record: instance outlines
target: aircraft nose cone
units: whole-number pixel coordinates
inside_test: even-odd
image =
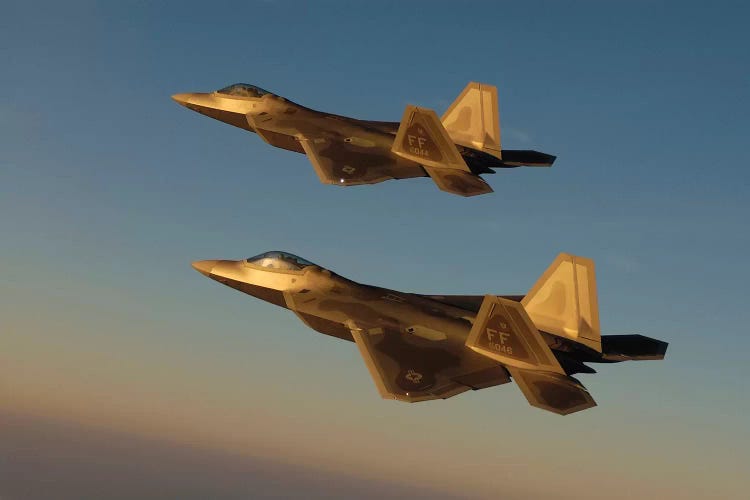
[[[192,267],[202,274],[208,277],[215,266],[219,262],[216,260],[203,260],[201,261],[196,261],[192,263]]]
[[[189,100],[191,95],[188,93],[181,93],[179,94],[175,94],[170,97],[176,102],[181,105],[186,106]]]

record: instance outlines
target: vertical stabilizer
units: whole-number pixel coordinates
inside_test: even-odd
[[[501,149],[497,87],[476,82],[472,82],[467,85],[459,96],[442,116],[441,121],[453,141],[458,144],[483,151],[502,160]]]
[[[596,405],[586,389],[575,379],[567,375],[545,340],[535,326],[521,303],[500,297],[486,295],[466,341],[466,346],[474,351],[498,362],[509,372],[531,405],[556,413],[564,415],[586,409]]]
[[[407,105],[391,149],[394,154],[428,167],[448,169],[470,172],[469,168],[453,142],[452,138],[441,123],[433,110],[411,105]]]
[[[602,352],[594,264],[591,259],[563,253],[559,255],[522,300],[522,304],[538,329],[572,340]]]

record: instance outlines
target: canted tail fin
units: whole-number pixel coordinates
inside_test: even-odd
[[[538,280],[521,302],[537,328],[546,332],[575,341],[602,353],[594,264],[591,259],[563,253],[559,255]]]
[[[502,160],[500,133],[498,103],[497,88],[491,85],[474,82],[470,82],[442,116],[441,121],[453,141],[458,144],[483,151]]]
[[[534,369],[564,374],[564,371],[522,305],[516,301],[486,294],[465,344],[474,351],[491,358],[507,367],[512,366],[523,369]]]
[[[502,364],[509,372],[531,405],[559,414],[564,415],[592,407],[596,404],[583,385],[575,379],[567,375],[545,340],[532,322],[522,304],[505,298],[488,295],[484,299],[466,341],[467,347]]]
[[[470,172],[470,168],[466,164],[449,134],[438,119],[434,111],[430,109],[407,105],[404,113],[392,147],[393,152],[402,157],[419,163],[428,167],[449,169]]]
[[[442,124],[433,110],[412,105],[408,105],[405,110],[391,150],[394,154],[420,164],[441,190],[463,196],[473,196],[492,192],[490,186],[477,175],[473,174],[447,131]]]

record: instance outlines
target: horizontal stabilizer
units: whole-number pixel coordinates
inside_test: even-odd
[[[439,188],[443,191],[467,197],[490,193],[493,192],[492,188],[480,177],[471,173],[460,170],[435,168],[431,167],[424,167],[427,172]]]
[[[633,335],[606,335],[602,337],[602,345],[603,359],[607,361],[648,360],[659,360],[664,359],[668,345],[667,342],[662,341],[641,335],[635,334]]]
[[[561,415],[566,415],[596,406],[596,403],[582,384],[575,378],[561,374],[534,370],[526,370],[508,367],[511,375],[531,405]]]
[[[433,110],[408,105],[405,110],[395,139],[391,151],[397,155],[427,167],[449,169],[470,172],[470,170],[450,137]]]

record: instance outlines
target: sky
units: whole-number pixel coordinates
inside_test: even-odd
[[[750,8],[742,2],[583,1],[473,2],[37,2],[4,3],[0,29],[0,498],[207,498],[289,497],[346,498],[601,498],[739,498],[747,496],[750,437],[747,375],[750,187],[747,157],[750,75],[746,21]],[[354,345],[310,331],[293,314],[208,280],[189,267],[195,259],[241,259],[269,250],[290,251],[353,280],[404,291],[438,294],[523,294],[561,251],[589,257],[596,261],[601,323],[604,334],[639,333],[670,342],[665,361],[598,365],[598,374],[580,376],[599,406],[565,418],[530,407],[513,383],[414,406],[381,399]],[[503,147],[545,151],[558,157],[553,169],[514,169],[487,176],[495,194],[466,199],[439,191],[428,178],[345,188],[322,185],[304,156],[269,147],[259,137],[181,108],[169,96],[178,92],[211,91],[236,82],[253,83],[314,109],[370,120],[399,120],[407,103],[444,111],[470,80],[498,86]]]

